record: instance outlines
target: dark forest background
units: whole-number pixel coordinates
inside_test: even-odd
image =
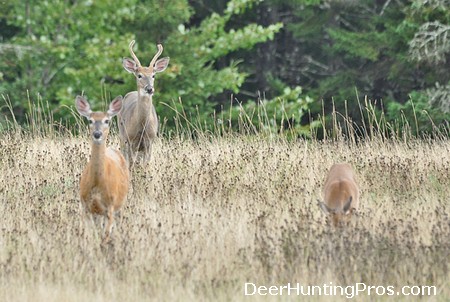
[[[349,117],[357,124],[364,123],[361,107],[368,104],[389,123],[416,124],[416,131],[427,133],[440,126],[446,127],[450,109],[450,12],[448,0],[237,0],[225,1],[187,0],[155,1],[151,0],[77,1],[10,0],[0,2],[0,124],[11,118],[11,108],[18,122],[25,122],[33,103],[43,103],[55,120],[66,125],[75,122],[71,110],[76,95],[83,92],[101,108],[114,97],[136,89],[135,79],[122,68],[122,57],[130,57],[128,46],[131,40],[136,39],[135,52],[142,62],[150,61],[156,51],[156,43],[163,43],[163,56],[170,56],[169,69],[157,75],[154,102],[158,113],[168,129],[175,126],[178,113],[207,126],[215,124],[221,115],[234,122],[244,110],[250,118],[257,118],[256,110],[262,106],[269,122],[278,125],[285,123],[300,133],[307,133],[319,116],[334,109]]]

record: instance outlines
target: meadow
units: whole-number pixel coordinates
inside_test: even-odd
[[[450,141],[446,138],[414,140],[404,140],[375,138],[354,142],[339,139],[326,141],[238,135],[206,136],[195,139],[179,138],[160,138],[156,141],[150,165],[133,170],[132,185],[125,205],[117,217],[111,245],[101,247],[101,221],[84,220],[79,198],[79,177],[91,153],[88,134],[35,135],[17,130],[0,133],[0,214],[0,301],[300,301],[350,301],[346,295],[330,296],[272,296],[244,295],[245,282],[267,287],[289,284],[350,286],[360,282],[370,286],[393,286],[397,292],[402,286],[436,286],[436,296],[422,295],[425,301],[448,301],[450,297],[450,205]],[[335,162],[348,162],[355,168],[361,189],[360,212],[347,227],[340,228],[331,227],[317,204],[327,170]],[[372,289],[371,294],[359,293],[355,300],[408,301],[421,297],[377,295]],[[119,146],[118,137],[113,132],[108,145]]]

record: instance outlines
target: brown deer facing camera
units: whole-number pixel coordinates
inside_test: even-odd
[[[105,147],[110,127],[110,122],[113,117],[118,114],[122,107],[122,96],[116,97],[110,104],[107,112],[92,112],[89,104],[84,96],[77,96],[75,101],[77,110],[80,114],[88,119],[90,123],[91,151],[91,158],[82,173],[80,181],[80,193],[81,201],[86,211],[93,214],[105,216],[108,220],[105,229],[105,235],[101,244],[107,243],[110,239],[111,232],[114,218],[114,213],[120,209],[123,205],[128,191],[129,183],[129,173],[127,163],[121,153],[114,149]]]
[[[134,59],[124,58],[122,63],[125,70],[132,74],[136,77],[137,85],[137,91],[130,92],[124,96],[123,107],[119,115],[119,127],[122,150],[131,167],[139,156],[145,162],[149,161],[151,155],[152,143],[158,132],[159,124],[158,117],[153,102],[153,96],[155,91],[154,80],[156,73],[162,72],[167,68],[169,61],[168,57],[157,60],[163,51],[162,45],[158,43],[158,51],[151,61],[148,67],[143,67],[132,49],[136,41],[132,40],[129,46],[130,53]]]

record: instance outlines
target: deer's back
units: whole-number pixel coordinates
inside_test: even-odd
[[[350,165],[346,164],[334,164],[331,168],[327,176],[323,190],[323,193],[325,202],[329,207],[334,208],[342,206],[347,202],[351,196],[352,198],[352,207],[357,208],[359,201],[359,188],[356,182],[356,178],[353,170]]]

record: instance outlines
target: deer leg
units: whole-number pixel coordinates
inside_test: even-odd
[[[125,158],[128,164],[128,169],[131,171],[134,165],[137,160],[138,154],[138,152],[134,150],[134,148],[130,142],[128,142],[126,146],[124,154],[125,156]]]
[[[141,164],[148,164],[150,160],[151,156],[152,145],[150,141],[147,141],[143,146],[141,154],[140,159]]]
[[[127,161],[131,166],[132,162],[132,154],[130,142],[127,142],[125,146],[125,156]]]
[[[120,148],[123,155],[128,164],[128,165],[130,169],[133,164],[132,159],[132,149],[130,141],[127,139],[126,138],[125,142],[121,142]]]
[[[145,154],[145,162],[149,162],[151,158],[152,148],[152,144],[150,141],[149,144]]]
[[[80,206],[81,216],[79,228],[81,233],[85,236],[87,236],[87,234],[86,229],[89,227],[95,227],[91,212],[90,214],[86,205],[80,203]]]
[[[114,214],[114,210],[113,206],[110,206],[108,209],[107,215],[108,221],[105,228],[105,237],[102,243],[103,244],[104,244],[110,241],[110,238],[113,224]]]

